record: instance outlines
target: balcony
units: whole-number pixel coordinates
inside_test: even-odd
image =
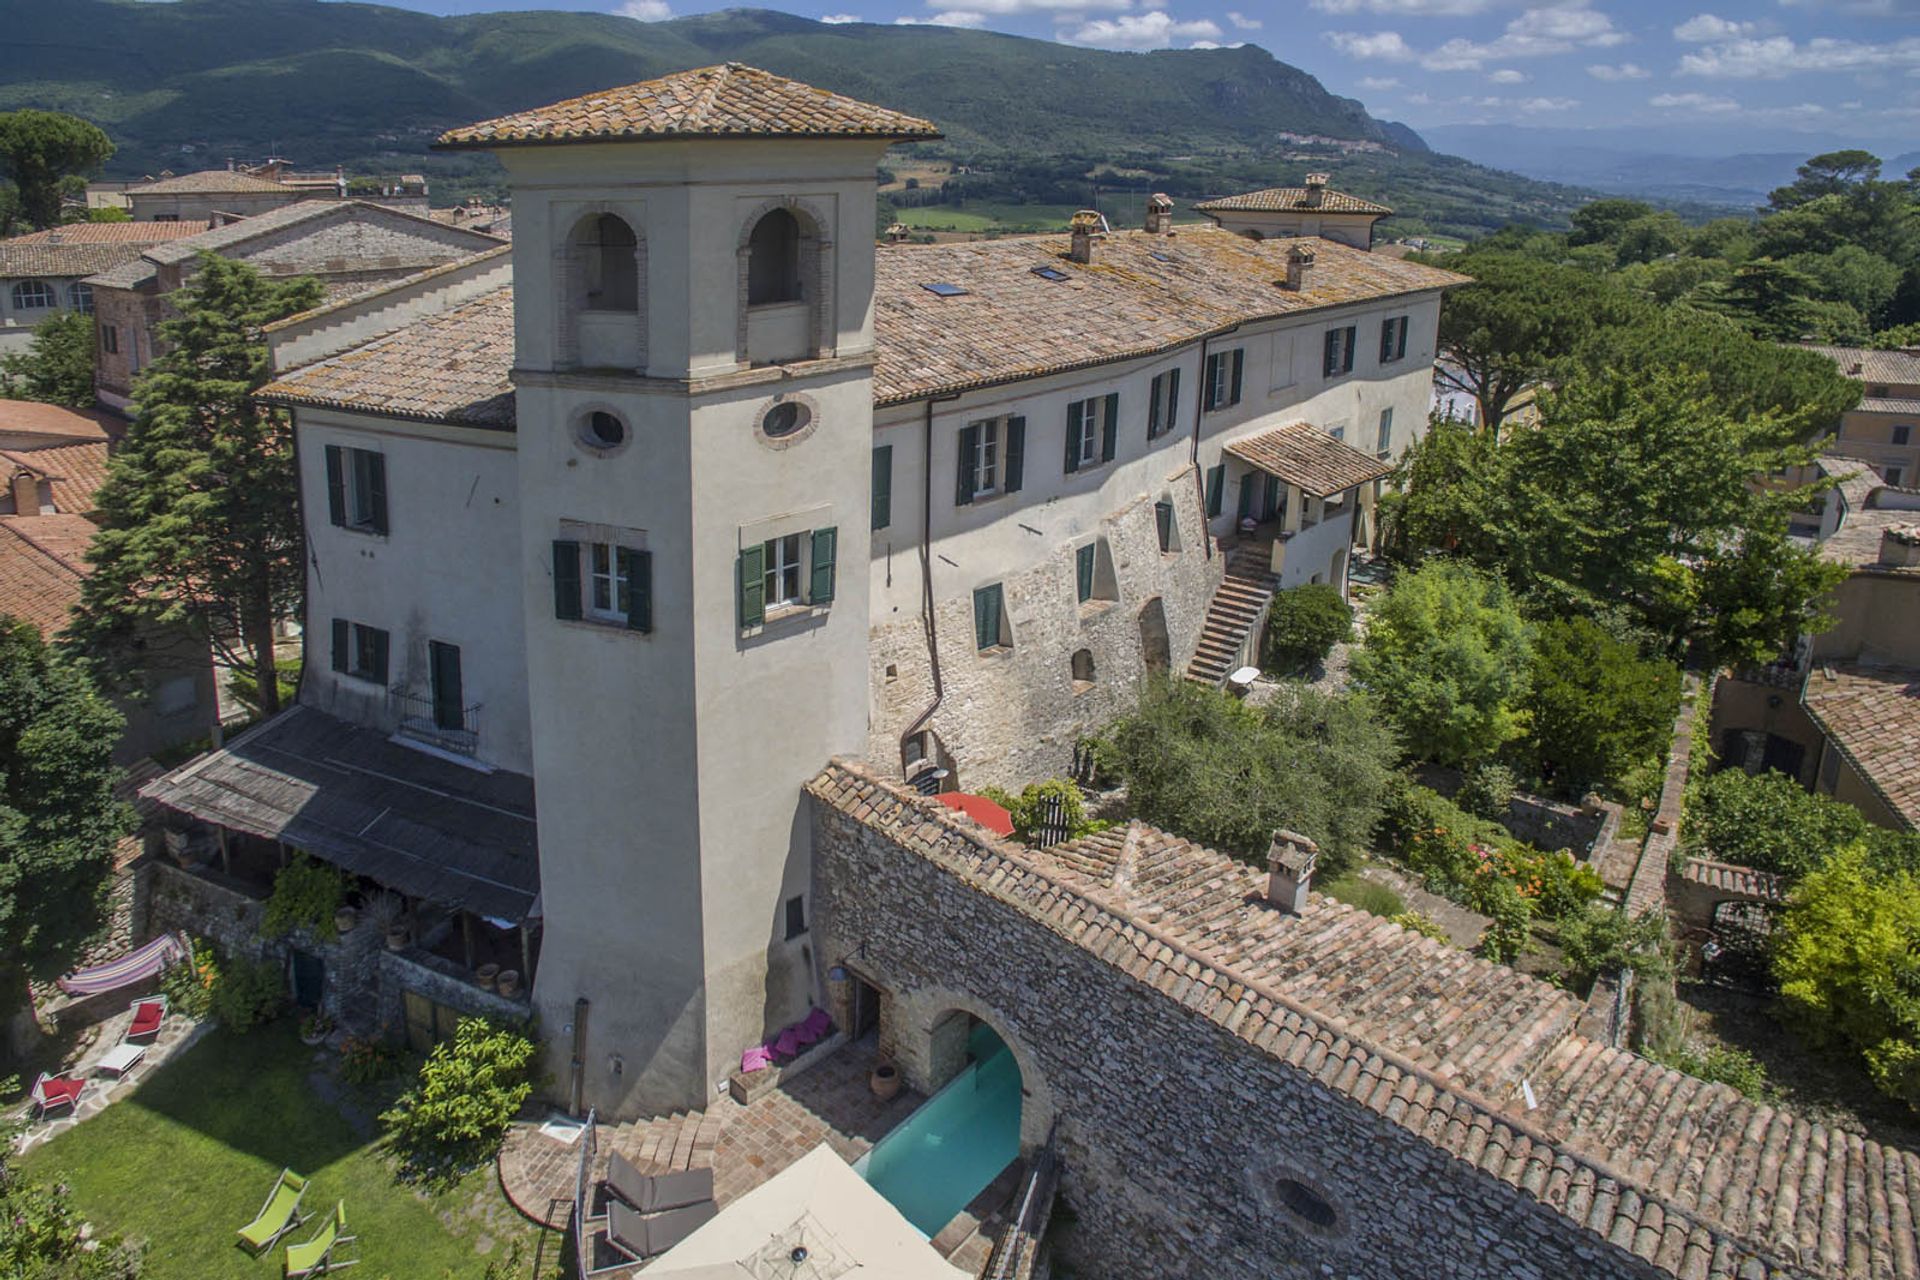
[[[471,757],[477,753],[480,704],[461,707],[430,697],[393,690],[389,692],[390,705],[399,736],[457,755]]]

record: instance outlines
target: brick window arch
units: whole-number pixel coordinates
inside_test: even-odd
[[[749,347],[750,313],[765,308],[804,306],[805,333],[798,354],[777,356],[772,362],[795,358],[818,359],[833,354],[832,242],[828,234],[830,219],[804,199],[782,198],[764,202],[750,209],[740,225],[737,246],[738,266],[736,328],[736,358],[742,365],[771,362]]]
[[[562,367],[607,363],[604,350],[596,357],[594,333],[622,332],[617,350],[619,366],[644,368],[646,351],[647,245],[645,233],[631,217],[603,208],[590,208],[575,220],[555,251],[557,358]]]

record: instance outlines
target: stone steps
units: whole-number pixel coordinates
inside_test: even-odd
[[[672,1113],[666,1116],[625,1122],[604,1135],[603,1144],[607,1151],[618,1151],[644,1173],[660,1173],[710,1166],[724,1123],[720,1118],[700,1111]]]
[[[1186,673],[1188,680],[1218,688],[1237,664],[1247,638],[1270,601],[1277,583],[1264,559],[1255,552],[1229,552],[1224,579],[1213,595],[1195,653]]]

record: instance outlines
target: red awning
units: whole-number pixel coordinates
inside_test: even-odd
[[[1013,834],[1014,825],[1008,810],[983,796],[958,792],[946,792],[935,796],[940,802],[967,815],[977,823],[998,835],[1009,836]]]

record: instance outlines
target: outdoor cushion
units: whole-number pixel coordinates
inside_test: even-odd
[[[797,1054],[800,1046],[797,1032],[794,1028],[790,1027],[780,1032],[773,1045],[773,1051],[777,1057],[791,1057]]]
[[[165,1006],[156,1001],[145,1001],[135,1005],[133,1020],[127,1032],[129,1036],[145,1035],[158,1030],[165,1016]]]
[[[795,1028],[799,1043],[803,1046],[810,1045],[824,1038],[831,1028],[831,1019],[825,1010],[815,1007]]]
[[[84,1090],[85,1081],[78,1078],[49,1076],[43,1072],[36,1081],[32,1091],[33,1100],[44,1110],[53,1107],[74,1105]]]
[[[608,1190],[617,1198],[636,1208],[641,1207],[648,1192],[649,1179],[619,1152],[614,1152],[610,1158],[604,1183]]]
[[[765,1044],[751,1047],[743,1051],[741,1063],[742,1072],[749,1073],[767,1069],[774,1065],[772,1052]]]
[[[713,1172],[709,1168],[673,1172],[657,1175],[650,1179],[650,1194],[646,1201],[636,1206],[646,1212],[663,1212],[711,1201],[714,1197]]]
[[[672,1248],[716,1215],[718,1206],[709,1200],[701,1203],[652,1214],[644,1214],[622,1203],[615,1202],[609,1206],[607,1239],[617,1248],[638,1260],[650,1259]]]

